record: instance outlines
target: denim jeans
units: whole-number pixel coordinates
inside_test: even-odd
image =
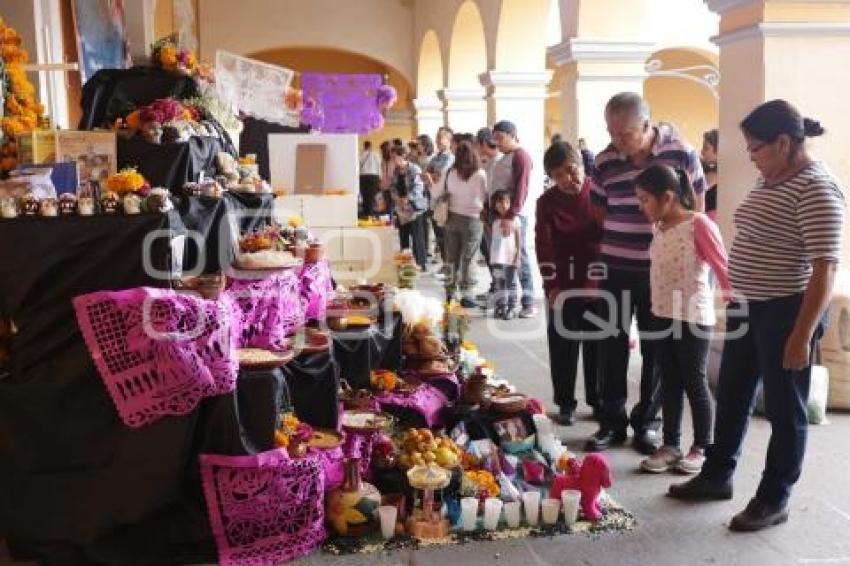
[[[534,294],[533,283],[533,278],[531,270],[530,258],[528,252],[528,246],[526,238],[528,226],[528,219],[524,216],[518,216],[520,221],[521,235],[521,249],[519,273],[519,278],[522,291],[521,305],[525,308],[533,305]]]
[[[738,339],[726,336],[720,370],[714,431],[714,442],[707,452],[707,460],[702,472],[704,478],[718,483],[732,480],[748,424],[758,382],[763,381],[765,409],[772,430],[767,452],[765,466],[756,496],[762,502],[771,505],[785,505],[801,473],[807,438],[807,406],[810,384],[811,366],[798,370],[783,369],[783,358],[785,343],[794,325],[802,303],[802,293],[772,300],[747,303],[748,313],[742,314],[738,303],[731,303],[727,308],[727,333],[744,332]],[[823,331],[822,322],[812,338],[812,352]]]
[[[513,309],[516,303],[516,279],[517,267],[510,265],[503,265],[495,264],[492,266],[493,272],[493,283],[494,285],[493,298],[497,307]]]

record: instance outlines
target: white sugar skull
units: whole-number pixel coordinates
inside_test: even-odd
[[[130,193],[125,195],[123,199],[123,205],[124,213],[128,215],[136,215],[141,213],[141,198],[134,193]]]
[[[93,198],[89,196],[79,197],[78,204],[78,211],[79,215],[84,216],[90,216],[94,215],[95,209],[95,202]]]
[[[58,216],[58,208],[56,199],[52,198],[45,198],[40,201],[40,215],[44,217],[54,217]]]
[[[17,204],[14,198],[10,197],[5,197],[7,198],[0,199],[0,216],[7,219],[16,218],[18,215],[18,209]]]

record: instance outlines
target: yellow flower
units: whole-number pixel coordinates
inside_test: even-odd
[[[290,431],[294,431],[295,429],[300,423],[299,419],[294,415],[288,414],[283,417],[283,427]]]
[[[176,68],[178,62],[177,57],[177,50],[170,46],[166,46],[161,49],[159,55],[159,60],[163,67],[168,68]]]
[[[304,222],[303,218],[297,214],[293,214],[288,219],[288,226],[295,228],[302,226]]]
[[[114,191],[120,195],[137,191],[145,184],[145,178],[134,169],[130,168],[126,168],[115,174],[109,176],[106,181],[107,188]]]

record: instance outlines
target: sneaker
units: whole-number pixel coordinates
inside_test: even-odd
[[[676,465],[676,470],[681,473],[689,475],[698,474],[702,469],[705,459],[704,449],[697,447],[692,447],[686,456],[683,457]]]
[[[517,310],[513,307],[507,307],[503,313],[502,319],[507,321],[517,319]]]
[[[644,459],[641,463],[641,469],[646,472],[651,473],[662,473],[666,472],[679,462],[682,458],[682,452],[677,448],[669,446],[662,446],[656,450],[654,454],[648,458]]]
[[[465,308],[470,309],[477,307],[479,305],[474,300],[468,297],[463,297],[460,302],[461,307]]]
[[[787,521],[789,515],[787,506],[783,505],[779,506],[775,506],[764,503],[755,498],[752,498],[745,510],[734,516],[729,525],[730,530],[736,532],[753,532],[769,527],[781,524]]]
[[[626,430],[621,430],[615,431],[602,426],[596,433],[587,440],[585,447],[585,452],[599,452],[604,451],[611,447],[621,445],[626,441],[627,435]]]
[[[523,306],[518,315],[522,319],[527,319],[534,318],[537,314],[537,309],[533,306]]]
[[[493,315],[495,319],[504,319],[506,310],[504,306],[499,305],[495,307]]]

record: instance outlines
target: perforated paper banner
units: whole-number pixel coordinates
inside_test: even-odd
[[[290,112],[284,105],[285,94],[294,76],[294,71],[286,68],[243,57],[220,49],[216,54],[216,88],[220,97],[239,111],[255,118],[288,126],[298,126],[298,116]]]
[[[377,103],[377,92],[382,83],[381,75],[374,74],[343,74],[301,73],[301,84],[305,106],[302,112],[302,121],[316,130],[327,133],[367,133],[383,126],[383,118]]]

